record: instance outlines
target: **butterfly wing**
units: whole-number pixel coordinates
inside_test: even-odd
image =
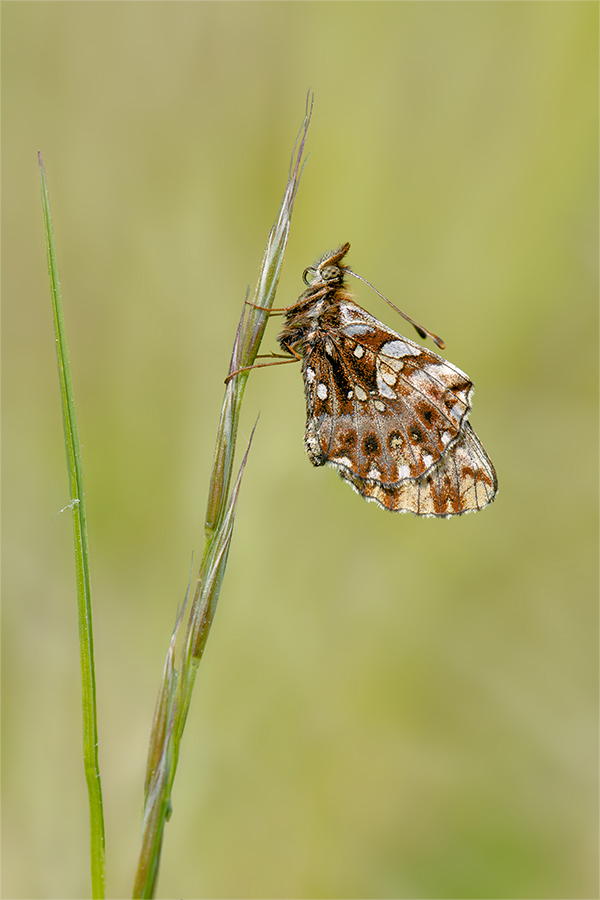
[[[442,457],[457,440],[471,408],[472,382],[463,372],[434,353],[392,331],[356,304],[346,300],[321,316],[311,341],[307,343],[303,366],[307,404],[306,450],[314,465],[330,464],[339,469],[343,477],[393,486],[421,477],[434,469]]]
[[[494,500],[497,490],[497,477],[490,459],[470,424],[466,422],[457,441],[429,473],[414,481],[405,481],[397,485],[384,485],[374,480],[363,480],[340,468],[340,475],[366,500],[375,502],[384,509],[399,512],[410,512],[416,515],[428,517],[448,517],[481,510]]]

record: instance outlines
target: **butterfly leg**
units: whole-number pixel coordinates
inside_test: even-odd
[[[268,367],[281,364],[293,363],[301,361],[300,355],[290,348],[291,355],[289,356],[272,352],[268,354],[260,354],[255,358],[268,358],[273,360],[273,362],[256,364],[236,370],[228,375],[225,381],[225,385],[235,376],[243,372],[248,372],[257,368]]]
[[[270,315],[282,315],[287,312],[287,308],[274,308],[262,306],[254,303],[250,301],[246,300],[245,304],[255,309],[269,312]]]
[[[254,303],[246,299],[245,304],[255,309],[269,312],[272,315],[282,315],[287,313],[291,307],[277,308],[266,307]],[[312,299],[315,300],[326,295],[328,289],[324,288],[321,290],[316,292],[312,295]]]

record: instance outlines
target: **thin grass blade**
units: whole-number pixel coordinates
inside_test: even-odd
[[[133,894],[133,898],[152,898],[156,890],[165,825],[171,814],[171,790],[176,771],[181,742],[200,659],[216,607],[232,538],[235,515],[242,479],[255,429],[254,428],[233,489],[224,520],[201,570],[190,615],[182,657],[181,671],[178,677],[174,667],[175,644],[181,621],[180,616],[172,637],[165,665],[163,680],[156,711],[146,781],[146,793],[142,831],[142,844]]]
[[[90,814],[91,868],[92,897],[105,898],[105,840],[102,795],[98,757],[98,741],[89,558],[89,553],[82,460],[64,318],[46,175],[41,157],[38,153],[46,244],[63,414],[63,421],[70,490],[74,542],[78,614],[83,718],[83,750],[84,768],[88,791]]]
[[[235,376],[227,381],[218,430],[205,521],[205,547],[187,627],[175,697],[166,722],[163,715],[169,707],[174,681],[169,685],[163,684],[159,705],[161,712],[156,724],[157,734],[151,738],[153,772],[146,798],[141,850],[133,893],[134,898],[153,898],[156,887],[165,824],[171,813],[171,791],[176,771],[180,746],[196,675],[213,619],[227,562],[240,486],[250,447],[249,443],[232,490],[231,484],[241,406],[249,371],[238,371],[253,366],[274,300],[289,234],[292,211],[302,171],[304,146],[312,112],[312,98],[308,95],[304,120],[294,147],[287,184],[277,218],[269,234],[253,304],[247,304],[247,296],[235,337],[229,372]],[[168,677],[174,679],[174,670]]]

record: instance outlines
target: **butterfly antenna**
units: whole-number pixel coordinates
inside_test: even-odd
[[[420,337],[424,339],[429,336],[440,349],[445,349],[445,343],[441,338],[418,323],[400,309],[386,297],[376,288],[369,282],[361,276],[354,272],[348,267],[344,267],[344,272],[351,275],[364,283],[368,286],[383,299],[392,308],[414,327]]]

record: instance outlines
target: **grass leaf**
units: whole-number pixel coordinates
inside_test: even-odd
[[[102,795],[98,757],[98,740],[89,559],[89,554],[82,461],[61,294],[46,175],[41,157],[38,153],[48,268],[49,273],[62,405],[65,442],[70,490],[70,507],[72,514],[75,558],[83,714],[83,748],[84,768],[88,791],[90,813],[91,863],[92,896],[99,899],[105,897],[105,840]]]

